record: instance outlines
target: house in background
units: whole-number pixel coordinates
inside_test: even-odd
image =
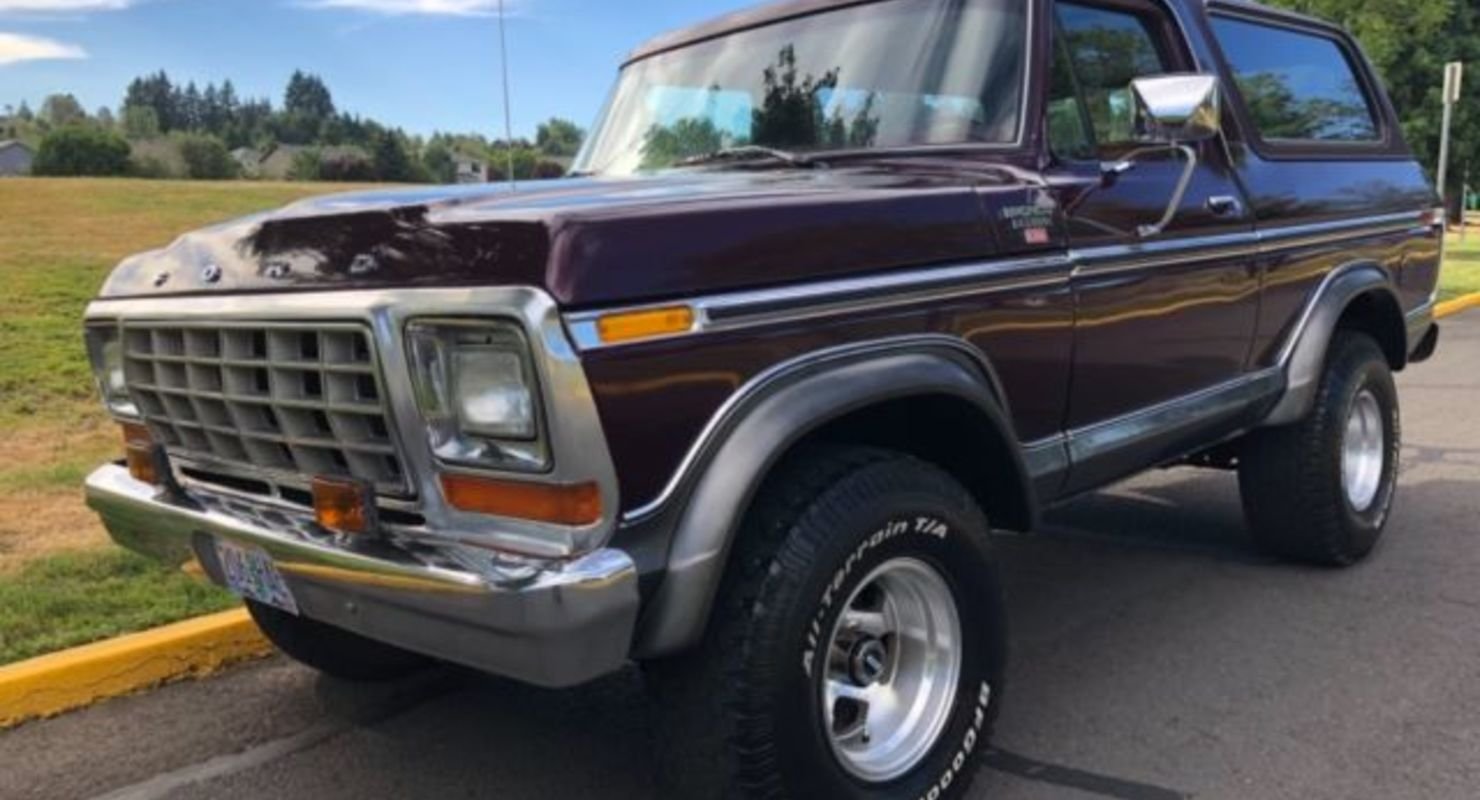
[[[0,141],[0,177],[22,176],[30,174],[34,157],[33,150],[17,140]]]
[[[454,177],[454,183],[461,184],[486,183],[490,179],[487,164],[482,160],[465,154],[457,153],[453,158],[455,170]]]

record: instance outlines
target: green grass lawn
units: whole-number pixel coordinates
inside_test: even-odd
[[[237,602],[234,597],[193,577],[120,550],[115,549],[47,556],[32,561],[13,573],[0,574],[0,664],[12,663],[38,655],[233,607]]]
[[[0,430],[9,456],[0,465],[0,664],[233,606],[236,599],[188,575],[161,567],[111,546],[94,516],[82,504],[79,485],[90,468],[119,454],[119,434],[100,411],[81,339],[82,311],[114,264],[130,254],[161,247],[186,231],[310,196],[354,187],[308,184],[215,183],[77,179],[0,179],[0,350]]]
[[[1448,300],[1466,294],[1480,292],[1480,230],[1470,231],[1463,244],[1457,236],[1453,235],[1449,238],[1446,261],[1441,277],[1440,300]]]

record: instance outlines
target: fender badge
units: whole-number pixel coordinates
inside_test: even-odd
[[[153,278],[153,284],[155,288],[163,287],[169,280],[171,276],[169,272],[160,272]]]
[[[201,270],[200,277],[203,282],[210,284],[214,284],[220,281],[223,275],[223,270],[217,263],[207,263]]]
[[[292,271],[292,265],[284,261],[273,261],[268,264],[265,269],[265,273],[268,278],[275,280],[282,280],[288,278]]]

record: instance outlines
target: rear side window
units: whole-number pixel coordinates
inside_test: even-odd
[[[1252,122],[1263,140],[1274,143],[1376,143],[1382,139],[1376,115],[1348,52],[1335,40],[1321,35],[1228,18],[1213,17],[1212,24]]]

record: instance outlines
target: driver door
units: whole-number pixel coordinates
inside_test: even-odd
[[[1128,87],[1134,78],[1196,70],[1178,28],[1162,6],[1149,0],[1056,1],[1055,57],[1048,98],[1048,125],[1055,163],[1047,173],[1066,212],[1070,243],[1076,262],[1073,281],[1077,314],[1072,379],[1067,425],[1072,462],[1068,491],[1091,488],[1177,454],[1167,438],[1147,429],[1158,407],[1186,403],[1195,414],[1198,395],[1236,380],[1244,373],[1255,330],[1260,284],[1251,217],[1230,169],[1221,137],[1194,145],[1199,163],[1174,219],[1159,235],[1145,236],[1138,229],[1162,220],[1186,163],[1173,151],[1136,155],[1129,170],[1109,176],[1103,168],[1146,146],[1134,141],[1134,102]]]

